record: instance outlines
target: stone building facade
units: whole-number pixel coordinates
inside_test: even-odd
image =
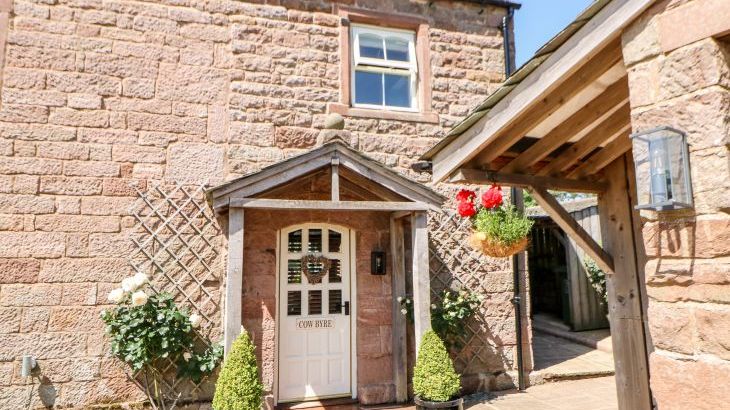
[[[329,112],[343,113],[350,146],[402,173],[425,180],[409,168],[452,125],[504,79],[504,50],[500,25],[506,9],[467,1],[283,0],[254,2],[229,0],[177,0],[144,2],[127,0],[1,0],[0,5],[0,99],[0,408],[21,408],[31,396],[34,403],[76,406],[141,399],[140,393],[109,353],[98,312],[109,306],[105,295],[130,273],[126,256],[133,250],[127,234],[133,223],[128,210],[137,197],[133,186],[143,191],[161,180],[191,184],[216,184],[250,172],[321,145],[320,131]],[[419,113],[348,109],[348,75],[343,76],[343,33],[356,18],[398,26],[417,26],[419,51]],[[376,341],[387,336],[387,324],[363,336],[361,344],[376,364],[386,359],[389,347]],[[36,355],[41,373],[41,396],[37,382],[20,378],[18,358],[24,354]],[[392,401],[386,378],[371,402]],[[509,297],[501,297],[503,306],[490,308],[510,320]],[[264,360],[264,383],[271,390],[270,362]],[[377,379],[377,374],[365,374],[363,378]],[[245,286],[244,293],[257,292]]]
[[[662,213],[642,211],[642,233],[646,255],[645,277],[648,300],[648,326],[650,333],[650,383],[654,400],[659,409],[709,409],[727,407],[727,391],[716,388],[730,381],[730,358],[728,326],[730,322],[729,294],[730,273],[728,240],[730,236],[730,165],[728,149],[730,134],[730,46],[727,1],[659,1],[645,12],[623,34],[623,55],[628,71],[631,105],[631,121],[634,130],[648,129],[657,124],[667,124],[687,132],[694,206],[693,210]],[[679,26],[692,28],[678,31]]]

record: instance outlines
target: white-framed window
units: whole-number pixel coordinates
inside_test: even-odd
[[[352,24],[351,29],[352,69],[351,94],[353,107],[405,111],[418,111],[417,95],[417,64],[415,46],[415,32],[406,30],[388,29],[372,26]]]

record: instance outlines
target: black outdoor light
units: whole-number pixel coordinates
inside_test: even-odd
[[[371,275],[385,275],[386,271],[386,260],[385,262],[386,255],[384,251],[371,251]]]
[[[688,147],[685,133],[670,127],[664,126],[631,135],[637,191],[637,204],[636,209],[649,209],[658,211],[691,208],[693,203],[689,165]]]

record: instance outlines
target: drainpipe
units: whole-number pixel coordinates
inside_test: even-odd
[[[512,302],[514,306],[516,339],[517,343],[516,350],[516,354],[518,377],[518,389],[523,391],[526,387],[524,370],[522,334],[522,307],[520,271],[525,262],[525,253],[521,252],[512,257],[513,273],[513,295]],[[511,47],[514,19],[514,11],[516,7],[507,7],[507,11],[502,21],[502,30],[504,45],[504,57],[505,73],[507,78],[511,75],[514,70],[515,60]],[[510,192],[511,203],[520,211],[524,211],[523,193],[521,189],[511,187]]]

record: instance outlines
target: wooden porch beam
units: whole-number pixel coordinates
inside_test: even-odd
[[[430,281],[427,212],[415,212],[411,217],[412,269],[414,325],[414,333],[416,349],[417,354],[420,350],[423,335],[431,328],[430,302]]]
[[[338,202],[322,200],[297,200],[275,199],[253,198],[231,198],[229,207],[270,209],[297,210],[301,209],[316,210],[345,211],[426,211],[430,209],[428,205],[420,202],[397,202],[375,201],[338,201]]]
[[[243,265],[244,243],[244,208],[230,208],[228,216],[228,250],[227,273],[225,280],[225,303],[224,326],[224,352],[227,356],[233,342],[240,334],[242,329],[242,285]]]
[[[532,186],[571,192],[598,193],[606,190],[606,183],[602,182],[584,180],[534,176],[522,174],[505,174],[498,172],[483,171],[479,170],[462,168],[448,181],[451,183],[461,183],[484,184],[495,183],[524,188]]]
[[[630,109],[629,104],[625,104],[594,129],[551,161],[548,165],[537,171],[535,175],[542,176],[554,176],[567,169],[582,158],[587,155],[598,146],[616,136],[620,134],[627,134],[630,129]]]
[[[631,139],[626,135],[619,135],[619,136],[589,158],[575,169],[567,173],[565,177],[575,177],[579,178],[595,174],[631,149],[632,145]]]
[[[602,270],[608,274],[615,274],[614,269],[613,258],[595,241],[545,188],[530,186],[527,189],[536,201],[549,216],[591,257]]]
[[[339,172],[339,157],[333,157],[331,163],[331,200],[337,203],[340,199],[340,195]]]
[[[392,286],[392,330],[392,345],[393,377],[395,388],[396,402],[400,403],[408,401],[407,378],[407,326],[406,317],[400,313],[401,307],[398,298],[406,296],[405,246],[404,229],[404,220],[393,214],[390,218],[390,237],[392,276],[391,282]]]
[[[508,173],[521,172],[545,158],[562,145],[583,132],[609,113],[628,102],[628,87],[627,76],[611,85],[602,93],[584,106],[579,108],[574,114],[553,129],[504,167],[499,172]]]

